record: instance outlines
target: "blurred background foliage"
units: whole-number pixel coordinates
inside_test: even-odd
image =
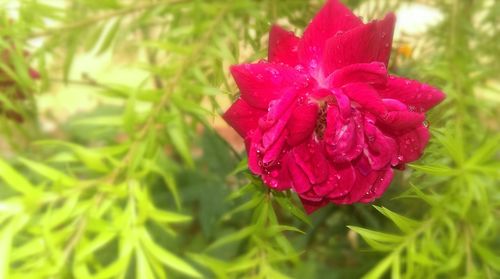
[[[265,58],[268,28],[276,21],[299,34],[322,4],[323,0],[14,0],[0,0],[0,132],[0,278],[361,278],[498,278],[500,274],[500,161],[499,109],[500,97],[500,1],[490,0],[426,0],[410,1],[348,0],[343,1],[367,21],[394,10],[399,15],[390,71],[436,85],[448,94],[446,101],[428,115],[433,137],[423,159],[397,175],[389,190],[377,205],[329,206],[307,217],[292,193],[271,192],[247,172],[242,142],[219,117],[238,93],[228,73],[228,65]],[[33,77],[34,68],[40,77]]]

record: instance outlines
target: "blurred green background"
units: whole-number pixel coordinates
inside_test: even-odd
[[[437,86],[447,94],[447,99],[428,115],[433,137],[423,158],[397,174],[386,195],[374,205],[328,206],[307,217],[293,193],[270,191],[247,172],[243,141],[219,117],[237,96],[237,89],[228,72],[229,65],[263,59],[267,53],[267,32],[273,22],[299,34],[323,4],[323,0],[18,0],[0,0],[0,153],[0,278],[361,278],[500,278],[500,188],[500,113],[500,2],[493,0],[357,0],[343,1],[367,22],[394,10],[398,18],[389,71]],[[39,72],[40,78],[29,77],[30,68]]]

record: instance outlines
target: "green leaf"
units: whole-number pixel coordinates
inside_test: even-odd
[[[449,166],[441,165],[423,165],[407,164],[412,168],[423,172],[426,173],[437,176],[453,176],[457,174],[457,170],[447,167]]]
[[[251,199],[235,208],[228,212],[224,215],[223,219],[228,219],[233,215],[240,212],[249,210],[254,208],[258,206],[263,201],[262,197],[256,196],[256,195],[251,198]]]
[[[152,257],[161,262],[165,265],[182,273],[189,276],[197,278],[202,278],[201,274],[196,270],[188,263],[174,254],[166,250],[154,242],[147,231],[145,229],[141,229],[140,239],[143,246],[146,251],[151,254]]]
[[[229,174],[229,176],[233,176],[244,171],[248,169],[248,158],[246,157],[244,157],[237,165],[233,171]]]
[[[495,270],[500,272],[500,255],[495,253],[488,248],[479,244],[480,243],[474,243],[474,249],[484,261],[486,263],[490,266]]]
[[[151,268],[148,260],[142,250],[140,248],[135,250],[136,266],[136,274],[135,278],[139,278],[152,279],[156,278]]]
[[[12,241],[14,233],[14,228],[12,223],[11,222],[0,231],[0,278],[7,278],[9,274],[9,270],[11,262],[10,259],[10,253],[12,245]]]
[[[388,218],[402,231],[406,233],[412,232],[415,228],[419,226],[420,223],[416,221],[396,213],[384,207],[373,206],[379,211],[379,212]]]
[[[74,178],[67,175],[53,168],[43,164],[24,158],[19,158],[20,161],[29,168],[41,175],[44,176],[54,182],[69,187],[78,185],[78,181]]]
[[[79,159],[86,167],[90,169],[98,172],[107,173],[110,169],[105,162],[105,156],[97,150],[92,149],[81,146],[73,143],[55,140],[46,140],[42,141],[38,141],[37,144],[48,145],[59,145],[64,146],[70,149]]]
[[[397,244],[401,243],[404,239],[402,236],[375,231],[359,227],[353,226],[347,226],[352,230],[360,234],[367,243],[373,248],[377,250],[384,251],[389,251],[393,249]]]
[[[287,196],[283,193],[281,192],[273,191],[273,197],[284,210],[286,212],[288,212],[310,226],[312,225],[310,220],[308,216],[305,214],[304,210],[300,208],[296,205],[289,199],[292,197]]]
[[[123,257],[119,257],[113,262],[97,272],[97,273],[92,276],[95,278],[101,279],[115,278],[119,277],[120,274],[124,274],[126,272],[128,265],[130,261],[130,254],[127,254],[129,255]]]
[[[248,237],[254,233],[257,227],[253,226],[249,226],[242,229],[234,233],[225,236],[220,238],[210,245],[207,249],[207,250],[211,250],[225,245],[234,242],[239,241]]]
[[[19,173],[4,161],[0,158],[0,177],[13,189],[26,195],[33,195],[39,192],[32,184]]]
[[[75,251],[76,255],[76,260],[78,261],[82,261],[87,257],[108,243],[116,237],[116,232],[108,231],[104,231],[95,237],[90,241],[85,243],[86,244],[81,247],[83,248],[78,249]]]
[[[481,164],[488,160],[492,157],[496,155],[500,149],[500,135],[496,135],[489,139],[480,147],[476,150],[474,152],[470,159],[467,162],[468,165],[472,165]]]
[[[390,254],[382,260],[378,262],[376,266],[373,268],[366,274],[361,278],[365,279],[377,279],[382,277],[389,268],[390,268],[393,263],[395,257],[394,254]]]
[[[208,268],[215,274],[217,278],[225,279],[228,278],[226,274],[227,271],[229,267],[229,264],[220,260],[211,257],[206,255],[189,253],[189,257],[191,258],[199,264]]]
[[[75,120],[70,124],[77,126],[106,126],[119,127],[123,124],[121,116],[111,115],[112,116],[107,115],[109,116],[104,116],[88,117],[80,119]]]
[[[154,209],[150,209],[149,212],[149,216],[155,220],[159,222],[172,223],[182,223],[189,222],[192,220],[192,216],[184,215],[173,212],[162,210]]]
[[[13,246],[13,240],[16,234],[30,219],[28,215],[24,214],[20,214],[13,218],[6,226],[4,226],[0,232],[0,278],[8,278],[10,274],[9,270],[11,262],[11,253]]]
[[[168,134],[171,140],[172,145],[174,146],[176,150],[185,162],[189,167],[194,167],[194,162],[191,155],[190,148],[184,127],[184,126],[180,118],[180,116],[176,116],[174,120],[169,122],[168,127]]]
[[[100,48],[98,52],[99,55],[105,52],[109,48],[113,41],[116,36],[117,32],[120,30],[121,20],[119,19],[112,24],[105,36],[101,44]]]

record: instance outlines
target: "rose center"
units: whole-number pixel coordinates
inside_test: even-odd
[[[327,103],[325,102],[321,102],[320,104],[319,102],[319,107],[317,119],[316,126],[314,131],[316,136],[318,139],[322,139],[325,131],[326,129],[326,125],[327,107]]]

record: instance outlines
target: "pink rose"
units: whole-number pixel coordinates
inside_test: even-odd
[[[338,0],[329,0],[308,26],[301,39],[277,26],[273,26],[270,31],[268,61],[231,66],[231,72],[240,90],[240,96],[224,115],[224,119],[245,139],[250,170],[261,178],[271,189],[282,190],[293,189],[299,196],[308,214],[330,202],[337,204],[368,203],[381,196],[389,185],[393,177],[393,168],[403,168],[404,164],[419,159],[429,139],[429,133],[425,123],[425,112],[443,100],[445,95],[437,89],[425,84],[388,74],[387,69],[390,54],[395,21],[395,15],[390,13],[383,19],[365,24]]]

